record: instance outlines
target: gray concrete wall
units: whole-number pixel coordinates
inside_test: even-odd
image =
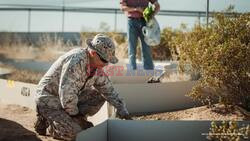
[[[136,71],[128,70],[123,66],[118,66],[120,67],[124,67],[124,70],[114,70],[114,75],[111,75],[110,77],[110,81],[111,79],[112,83],[117,84],[124,84],[141,83],[146,83],[149,78],[153,76],[152,74],[154,73],[148,72],[146,75],[146,71],[140,70],[142,71]],[[153,72],[156,73],[156,72],[157,71]]]
[[[172,82],[166,83],[146,84],[148,83],[141,84],[143,83],[137,84],[115,84],[114,87],[119,91],[120,95],[125,101],[127,105],[128,109],[130,113],[145,113],[162,112],[178,110],[194,107],[197,104],[189,98],[185,96],[191,89],[194,85],[196,81],[187,81],[185,82]]]
[[[97,126],[84,131],[80,132],[77,137],[77,141],[207,141],[206,136],[209,132],[211,121],[139,121],[117,120],[108,120],[103,123]],[[239,121],[238,124],[241,125],[246,125],[250,124],[250,121]]]
[[[128,84],[115,84],[114,86],[120,94],[120,95],[125,101],[127,105],[129,112],[134,114],[141,113],[147,113],[162,112],[178,110],[189,108],[195,106],[195,103],[189,98],[184,95],[189,91],[190,91],[195,82],[188,81],[190,82],[176,82],[151,84],[143,83],[145,84],[140,83]],[[1,89],[0,97],[0,101],[5,103],[12,104],[18,104],[24,106],[30,107],[30,108],[34,109],[35,105],[34,100],[36,85],[19,82],[3,80],[0,80],[0,91]],[[101,111],[95,117],[96,125],[108,118],[108,107],[106,102]]]
[[[101,108],[95,115],[88,117],[89,122],[90,121],[95,125],[101,124],[103,122],[109,118],[108,104],[106,101],[103,106]]]
[[[125,65],[127,64],[127,62],[123,62],[127,60],[121,60],[121,62],[117,64],[109,66],[108,66],[103,70],[110,76],[110,80],[115,84],[124,84],[141,83],[147,83],[150,77],[154,76],[158,76],[164,71],[160,69],[150,70],[144,70],[141,68],[140,68],[137,70],[132,70],[126,67],[129,67]],[[114,75],[109,75],[112,74]],[[162,66],[163,68],[163,65]],[[113,71],[110,71],[111,70]]]
[[[12,80],[8,80],[0,79],[0,102],[7,104],[17,104],[19,105],[28,107],[32,109],[35,109],[35,99],[36,85],[13,81]]]
[[[203,133],[208,133],[209,129],[210,123],[209,121],[130,121],[112,120],[108,120],[108,125],[109,141],[207,141],[205,136],[200,135]]]
[[[77,136],[76,141],[108,141],[108,129],[107,131],[108,122],[106,121],[94,127],[83,131],[78,134]]]
[[[27,107],[31,109],[35,110],[35,99],[36,89],[36,85],[32,84],[24,83],[15,81],[0,79],[0,102],[6,104],[15,104]],[[94,125],[97,125],[103,122],[108,119],[108,106],[106,101],[100,110],[99,112],[94,115],[90,117],[88,117],[89,121],[93,122]]]

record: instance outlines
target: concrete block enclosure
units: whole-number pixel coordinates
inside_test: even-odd
[[[140,120],[129,121],[113,119],[109,119],[113,112],[108,103],[105,103],[99,112],[95,115],[89,118],[90,121],[94,123],[95,127],[86,130],[79,133],[76,140],[79,141],[134,141],[153,141],[151,140],[164,141],[168,140],[171,141],[203,141],[207,140],[205,134],[208,133],[211,121],[150,121]],[[147,84],[146,81],[150,76],[146,75],[128,76],[125,75],[121,76],[111,76],[110,79],[114,82],[114,86],[121,96],[126,102],[129,112],[133,114],[144,113],[166,112],[169,111],[180,110],[194,107],[196,103],[195,103],[187,97],[185,95],[192,87],[195,83],[195,81],[172,82],[166,83]],[[36,89],[36,85],[8,80],[0,79],[0,102],[7,104],[16,104],[30,108],[35,110],[35,101],[34,103]],[[122,73],[126,73],[127,70],[123,70]],[[238,123],[249,123],[248,121]]]

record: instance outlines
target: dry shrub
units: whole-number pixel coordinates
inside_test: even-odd
[[[171,82],[184,81],[188,81],[192,78],[189,77],[191,76],[185,73],[170,73],[172,74],[167,74],[169,75],[165,76],[164,77],[162,80],[163,83],[167,82]]]
[[[250,14],[248,13],[240,15],[236,14],[232,17],[227,17],[222,13],[216,14],[208,28],[204,26],[197,26],[190,32],[185,34],[185,36],[180,36],[179,42],[180,56],[181,64],[191,64],[192,69],[200,72],[202,77],[189,94],[190,97],[205,104],[211,104],[219,102],[225,105],[238,105],[250,111],[250,75],[249,77],[250,69],[250,33],[249,35],[250,27]]]
[[[210,127],[209,135],[206,137],[210,140],[217,141],[245,141],[249,140],[250,136],[250,125],[244,126],[239,126],[236,121],[227,121],[217,122],[213,121],[211,124],[211,129]]]

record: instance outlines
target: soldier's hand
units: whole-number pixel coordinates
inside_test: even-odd
[[[129,113],[121,113],[117,112],[117,114],[116,114],[118,118],[128,120],[133,120],[131,116],[130,117]]]
[[[118,114],[118,118],[128,120],[133,120],[131,116],[129,115],[119,116]]]
[[[123,119],[128,120],[133,120],[131,116],[129,115],[127,115],[123,117]]]

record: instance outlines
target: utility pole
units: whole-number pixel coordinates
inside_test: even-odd
[[[28,30],[28,37],[26,38],[30,47],[31,43],[32,45],[31,35],[30,31],[31,33],[31,9],[28,9],[28,28],[27,26]]]
[[[201,25],[201,13],[199,12],[198,16],[199,26]]]
[[[117,29],[117,10],[115,10],[115,17],[114,30],[116,33]]]
[[[64,29],[65,17],[65,0],[63,0],[62,14],[62,33],[64,33]]]
[[[28,9],[28,28],[27,26],[28,30],[28,33],[30,33],[31,27],[31,9]]]
[[[208,28],[209,20],[209,0],[207,0],[207,4],[206,15],[206,24]]]

